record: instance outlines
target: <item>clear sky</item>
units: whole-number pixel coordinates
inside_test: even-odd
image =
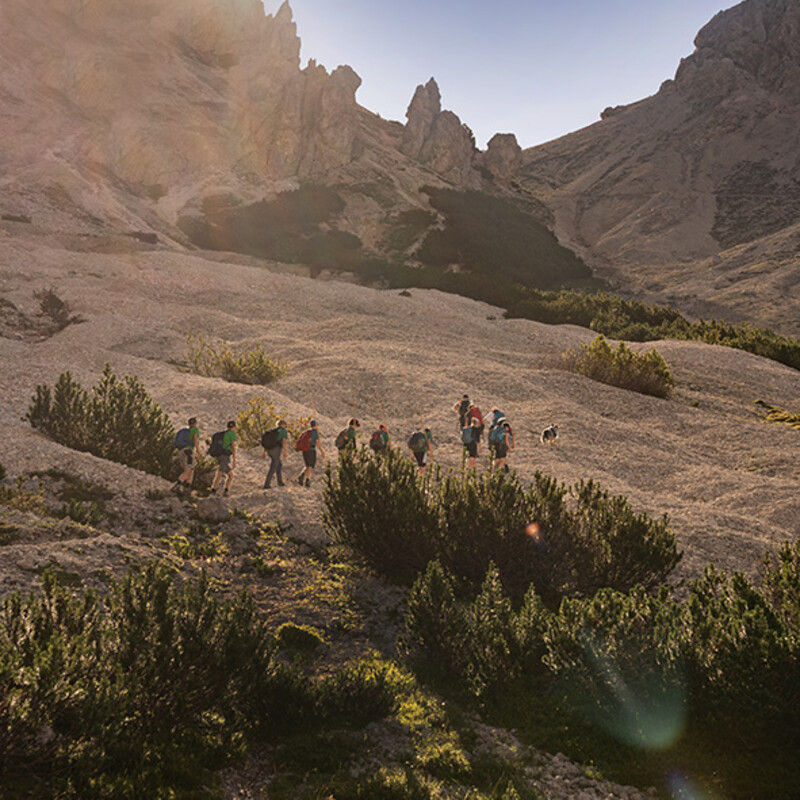
[[[386,118],[405,122],[405,113],[416,86],[434,76],[441,90],[443,108],[452,110],[472,129],[481,150],[495,132],[515,133],[523,148],[547,141],[595,122],[604,108],[636,101],[655,93],[664,79],[673,78],[681,57],[692,54],[696,32],[719,11],[735,4],[734,0],[496,0],[489,2],[467,0],[290,0],[302,45],[302,66],[312,57],[330,71],[340,64],[349,64],[363,80],[356,99],[362,105]],[[282,0],[263,0],[267,13],[275,13]]]

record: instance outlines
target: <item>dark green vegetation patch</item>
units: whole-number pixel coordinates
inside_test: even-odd
[[[100,381],[89,392],[73,379],[69,371],[61,374],[54,387],[38,385],[26,416],[32,426],[63,445],[163,477],[172,476],[174,428],[164,412],[150,396],[137,376],[129,375],[119,379],[110,364],[106,364]]]
[[[426,265],[440,267],[457,264],[468,271],[532,287],[545,288],[571,280],[588,278],[591,274],[589,269],[573,252],[560,245],[552,233],[512,201],[476,191],[460,192],[452,190],[424,187],[432,206],[445,216],[445,228],[429,232],[417,256]]]

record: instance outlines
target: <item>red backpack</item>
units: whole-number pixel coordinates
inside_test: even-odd
[[[302,433],[295,443],[295,449],[302,452],[305,452],[311,449],[312,443],[312,435],[313,429],[308,429]]]

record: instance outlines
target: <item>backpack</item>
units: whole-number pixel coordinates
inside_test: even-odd
[[[310,450],[312,445],[312,433],[313,429],[308,429],[302,433],[295,443],[295,449],[298,451],[305,452]]]
[[[427,441],[424,433],[417,431],[411,435],[407,443],[410,450],[415,453],[423,452],[427,450]]]
[[[462,442],[466,445],[474,443],[475,437],[472,426],[462,428],[461,435]]]
[[[280,445],[279,432],[280,428],[275,427],[263,433],[261,439],[261,445],[266,450],[272,449],[277,447]]]
[[[211,457],[218,457],[231,451],[225,449],[223,445],[223,440],[227,431],[220,431],[213,434],[211,440],[208,452]]]
[[[337,435],[335,441],[335,445],[338,450],[344,450],[348,443],[348,429],[342,429]]]
[[[375,452],[383,451],[386,446],[382,436],[382,431],[376,430],[372,435],[369,442],[369,447]]]
[[[501,423],[492,428],[489,435],[489,441],[494,445],[500,444],[504,443],[505,429]]]
[[[473,406],[469,411],[469,418],[477,418],[482,425],[483,422],[483,417],[480,408],[477,406]]]
[[[193,445],[190,435],[190,430],[186,426],[176,433],[173,445],[175,449],[182,450],[191,449]]]

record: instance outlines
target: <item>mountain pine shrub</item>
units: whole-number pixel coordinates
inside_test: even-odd
[[[40,596],[12,595],[0,605],[0,769],[5,790],[18,786],[17,796],[27,796],[30,787],[48,785],[49,796],[108,798],[186,798],[204,796],[214,771],[242,754],[250,740],[274,741],[283,734],[327,730],[327,726],[360,725],[388,714],[394,707],[403,684],[396,667],[370,658],[317,678],[312,664],[305,671],[276,657],[276,643],[247,594],[224,600],[204,573],[194,581],[182,581],[164,565],[149,565],[116,583],[104,599],[91,592],[74,594],[59,586],[54,576],[45,575]],[[357,711],[348,724],[347,717],[354,707]]]
[[[208,377],[218,377],[229,382],[241,383],[249,385],[264,385],[275,381],[284,376],[287,370],[287,365],[269,357],[263,345],[259,344],[251,348],[234,351],[225,344],[213,345],[206,340],[202,333],[187,335],[188,357],[193,373]]]
[[[88,392],[66,372],[60,375],[53,389],[46,385],[38,385],[26,416],[31,425],[61,444],[156,475],[172,477],[174,428],[158,404],[151,398],[138,378],[132,375],[119,379],[108,363],[99,382]]]
[[[588,345],[582,345],[579,352],[568,350],[563,357],[568,369],[597,381],[622,388],[666,399],[670,390],[675,384],[669,369],[662,356],[654,349],[642,354],[635,353],[621,341],[615,350],[609,345],[604,336],[600,335]]]
[[[276,426],[279,419],[284,419],[287,423],[287,428],[290,442],[296,440],[304,430],[308,427],[311,417],[305,416],[294,418],[276,411],[273,401],[269,400],[263,396],[251,398],[247,408],[240,412],[237,417],[237,440],[242,447],[247,448],[261,447],[261,437],[264,432]]]
[[[668,750],[668,763],[683,760],[697,762],[697,751],[702,752],[702,767],[733,796],[766,798],[791,795],[800,778],[796,754],[800,741],[800,542],[765,557],[762,581],[757,586],[738,573],[728,574],[709,566],[701,578],[689,583],[681,599],[665,585],[652,592],[638,585],[625,592],[604,588],[590,597],[565,597],[556,609],[549,609],[531,586],[520,607],[503,586],[499,571],[491,566],[479,593],[473,598],[456,594],[457,577],[435,562],[415,582],[409,594],[401,650],[415,668],[432,677],[446,692],[479,697],[485,709],[501,709],[506,726],[537,727],[531,716],[545,699],[549,713],[562,715],[565,728],[589,737],[583,744],[595,757],[601,751],[600,740],[630,747],[630,754]],[[551,731],[549,721],[541,720],[541,731]]]
[[[411,582],[434,558],[458,578],[460,590],[472,591],[480,585],[491,562],[496,565],[506,590],[520,603],[531,582],[547,604],[556,605],[563,596],[589,596],[605,585],[624,591],[639,583],[651,588],[660,585],[681,559],[666,517],[657,520],[634,512],[624,498],[611,496],[589,481],[568,489],[539,472],[529,487],[524,487],[515,473],[494,472],[477,475],[471,472],[431,469],[421,478],[413,462],[395,448],[379,459],[366,450],[341,454],[337,468],[326,469],[323,522],[333,539],[361,555],[371,566],[396,581]]]

